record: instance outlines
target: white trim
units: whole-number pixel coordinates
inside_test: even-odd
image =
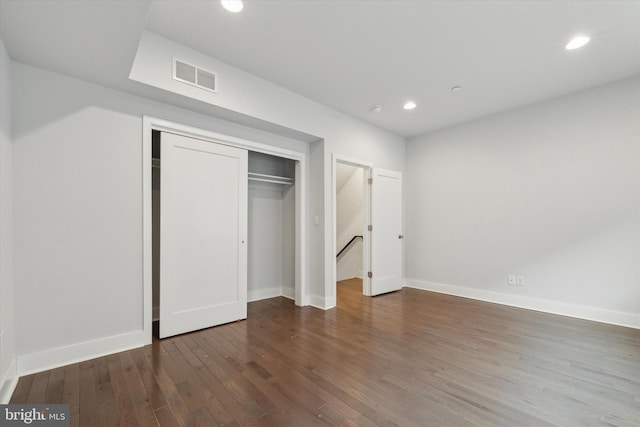
[[[0,404],[8,404],[18,383],[19,377],[17,374],[17,362],[14,357],[11,362],[0,385]]]
[[[146,345],[147,334],[142,330],[113,336],[69,345],[46,350],[17,357],[17,372],[19,376],[22,376],[92,359],[140,347]]]
[[[341,163],[348,164],[356,167],[369,168],[373,168],[374,164],[371,162],[346,156],[335,153],[332,154],[334,165],[336,161]]]
[[[372,177],[373,163],[333,153],[331,165],[331,180],[332,226],[331,239],[330,239],[332,250],[331,262],[332,264],[330,281],[332,288],[332,297],[334,301],[331,307],[336,306],[335,301],[337,297],[337,264],[335,256],[337,252],[337,185],[336,179],[337,163],[348,164],[357,167],[362,168],[364,172],[364,180],[367,181]],[[364,197],[365,214],[363,232],[363,265],[362,267],[364,271],[371,271],[371,248],[370,231],[366,228],[371,222],[370,188],[363,189]],[[371,279],[367,277],[363,274],[363,295],[367,296],[371,296]]]
[[[248,291],[248,302],[252,302],[270,298],[283,297],[295,301],[295,290],[291,288],[277,287],[273,288],[264,289],[256,290],[252,290]]]
[[[142,136],[148,135],[149,143],[151,138],[151,130],[157,130],[172,133],[176,133],[181,135],[198,139],[205,140],[248,150],[304,162],[305,154],[301,152],[285,149],[241,138],[210,131],[157,118],[145,115],[143,118],[143,131],[149,130]]]
[[[142,217],[143,223],[143,330],[148,340],[143,344],[150,344],[152,340],[152,320],[153,316],[152,301],[152,187],[151,183],[152,157],[152,130],[156,130],[178,134],[194,138],[218,143],[248,150],[290,159],[296,161],[295,174],[296,217],[295,224],[295,304],[301,306],[308,305],[308,298],[306,294],[306,225],[304,220],[306,216],[306,153],[285,149],[232,136],[209,131],[149,116],[143,115],[142,156],[143,162],[142,173],[143,213]]]
[[[335,297],[328,297],[326,298],[314,295],[309,295],[309,305],[316,308],[324,310],[333,309],[336,305],[336,301]]]
[[[283,286],[281,296],[291,300],[295,300],[295,289],[289,288],[284,288]]]
[[[296,184],[294,188],[296,202],[295,211],[295,236],[296,242],[294,266],[295,294],[293,297],[296,306],[304,306],[308,305],[308,299],[306,291],[307,270],[306,265],[307,256],[306,237],[307,230],[306,223],[306,197],[307,191],[306,184],[306,165],[304,161],[300,160],[295,163],[295,178]]]
[[[270,298],[278,297],[282,295],[282,287],[274,287],[274,288],[251,290],[248,291],[247,298],[248,302],[257,301]]]
[[[407,279],[405,285],[407,287],[435,292],[478,300],[548,313],[628,327],[640,329],[640,314],[622,312],[593,307],[548,300],[471,288],[413,279]]]
[[[155,316],[153,312],[153,285],[152,280],[153,274],[152,233],[152,215],[153,211],[152,204],[152,135],[153,124],[152,121],[143,116],[142,163],[142,192],[143,204],[142,208],[143,236],[143,251],[142,255],[143,273],[143,311],[142,316],[143,326],[143,330],[147,338],[147,344],[152,343],[152,323]]]

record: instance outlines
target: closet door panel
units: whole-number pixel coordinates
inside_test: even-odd
[[[247,257],[246,246],[247,224],[247,154],[245,150],[163,132],[161,140],[161,190],[160,333],[161,338],[246,318],[247,288]]]

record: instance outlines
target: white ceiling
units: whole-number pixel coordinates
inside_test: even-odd
[[[244,11],[238,15],[224,11],[217,1],[150,1],[68,1],[0,0],[0,34],[12,59],[134,93],[150,90],[126,79],[142,32],[146,29],[186,45],[326,105],[406,137],[431,130],[640,74],[640,1],[485,1],[353,0],[245,1]],[[591,43],[577,51],[565,51],[564,46],[573,35],[584,32],[592,37]],[[419,107],[410,112],[402,110],[402,103],[410,98],[416,101]],[[376,115],[368,108],[378,103],[384,108]],[[453,93],[450,87],[460,85],[463,90]]]

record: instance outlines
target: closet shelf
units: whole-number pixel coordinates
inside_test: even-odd
[[[285,185],[292,185],[295,183],[293,178],[262,174],[254,173],[249,172],[248,177],[249,180],[263,182],[278,184]]]

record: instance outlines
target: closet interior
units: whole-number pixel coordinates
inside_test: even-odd
[[[296,212],[295,193],[295,160],[248,150],[248,175],[247,179],[248,193],[247,236],[247,302],[279,296],[284,296],[291,299],[295,298],[295,218]],[[159,320],[160,295],[162,288],[160,281],[160,220],[161,216],[160,187],[162,169],[160,156],[161,132],[154,130],[152,134],[152,286],[153,321]]]

